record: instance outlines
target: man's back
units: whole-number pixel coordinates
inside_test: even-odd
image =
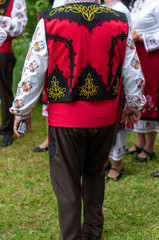
[[[83,109],[87,109],[87,112],[91,112],[96,109],[96,102],[93,101],[102,100],[97,102],[99,112],[104,108],[106,113],[105,105],[107,103],[107,111],[109,108],[116,113],[118,94],[120,92],[121,78],[121,71],[125,55],[126,45],[126,41],[128,33],[128,28],[125,15],[121,13],[102,7],[95,3],[82,3],[80,4],[71,4],[42,12],[41,16],[42,16],[45,22],[46,32],[46,37],[49,55],[48,76],[47,92],[49,102],[60,103],[60,108],[66,107],[68,111],[64,111],[68,116],[62,117],[64,121],[70,116],[70,112],[74,112],[73,109],[68,110],[67,105],[71,106],[73,101],[77,101],[79,105]],[[72,121],[68,120],[75,126],[76,124],[76,119],[77,113],[72,117]],[[111,114],[112,118],[110,120],[112,124],[116,117],[116,114]],[[105,113],[100,119],[108,119]],[[110,123],[105,121],[102,125],[109,125]],[[112,100],[109,107],[109,102],[103,101],[103,100]],[[80,126],[84,126],[81,118]],[[87,114],[83,112],[82,114],[83,118]],[[58,118],[53,122],[59,123]],[[62,122],[66,127],[67,123]],[[83,107],[83,103],[88,107]],[[99,115],[97,111],[95,115]],[[84,124],[87,122],[85,118]],[[92,123],[92,126],[97,123]],[[85,101],[81,103],[80,101]]]

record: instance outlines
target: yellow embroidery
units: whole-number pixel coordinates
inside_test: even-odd
[[[50,13],[50,16],[52,16],[56,13],[59,12],[59,13],[64,11],[65,12],[82,13],[83,18],[87,21],[91,21],[95,18],[95,14],[99,14],[103,12],[108,13],[112,13],[117,16],[119,16],[116,12],[109,8],[103,7],[96,4],[88,6],[89,7],[79,4],[75,4],[73,5],[66,5],[66,6],[53,9]]]
[[[0,4],[4,4],[6,1],[7,0],[0,0]]]
[[[97,86],[93,85],[93,77],[92,79],[90,72],[87,76],[87,78],[85,80],[86,83],[82,87],[78,87],[79,92],[80,91],[79,95],[81,96],[83,95],[87,97],[87,99],[91,96],[97,95],[99,88],[99,86]]]
[[[119,76],[117,76],[117,85],[113,87],[114,92],[113,95],[117,95],[118,94],[119,86]]]
[[[54,76],[51,82],[51,86],[52,85],[49,89],[47,87],[48,97],[54,98],[56,102],[57,98],[59,98],[64,97],[65,95],[64,93],[66,92],[66,88],[61,88],[59,85],[59,81],[56,80],[58,79]]]
[[[0,15],[3,15],[5,11],[5,9],[0,9]]]

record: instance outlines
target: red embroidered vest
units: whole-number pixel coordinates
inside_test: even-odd
[[[48,102],[64,102],[80,100],[96,100],[115,99],[120,91],[121,81],[121,71],[125,55],[127,34],[128,34],[128,26],[125,14],[117,12],[94,3],[83,3],[79,4],[70,4],[57,8],[44,11],[41,14],[45,22],[47,43],[49,56],[47,91]]]
[[[11,13],[14,1],[15,0],[4,0],[0,1],[0,15],[8,17],[11,17]],[[12,40],[13,38],[9,36],[7,38],[0,48],[0,52],[9,52],[13,51],[11,49]]]

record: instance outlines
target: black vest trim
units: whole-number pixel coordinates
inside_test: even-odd
[[[52,9],[46,10],[40,13],[40,17],[50,20],[54,19],[58,19],[61,21],[64,19],[69,21],[71,23],[72,21],[77,22],[79,26],[81,25],[89,29],[89,33],[92,33],[92,29],[94,28],[98,25],[102,25],[103,22],[110,22],[110,20],[121,21],[125,23],[127,22],[127,19],[125,14],[99,5],[100,4],[94,3],[88,3],[84,2],[86,3],[67,4],[67,5]]]
[[[54,40],[55,44],[58,41],[63,42],[61,43],[65,44],[65,47],[68,48],[69,53],[68,57],[70,58],[70,67],[69,65],[70,71],[70,77],[69,75],[70,80],[70,84],[69,88],[72,89],[72,83],[74,76],[75,59],[76,52],[75,54],[72,43],[73,42],[72,40],[68,40],[68,39],[62,36],[60,36],[57,32],[56,36],[55,34],[48,34],[46,35],[46,39],[49,39]]]
[[[83,69],[75,85],[70,92],[67,79],[63,76],[63,74],[58,67],[58,65],[56,65],[56,67],[51,74],[49,74],[47,86],[47,93],[48,101],[53,102],[64,102],[80,100],[99,100],[114,99],[117,97],[119,89],[121,76],[120,78],[120,70],[119,66],[116,70],[116,76],[115,74],[113,83],[109,89],[107,89],[104,83],[101,78],[96,71],[96,69],[92,67],[89,61],[88,62],[87,66]]]
[[[116,35],[114,38],[113,36],[111,37],[112,41],[111,42],[110,51],[108,52],[109,58],[109,64],[108,62],[109,69],[109,73],[107,77],[108,77],[107,87],[109,88],[111,85],[111,81],[113,76],[112,74],[113,58],[115,54],[114,49],[115,51],[115,45],[119,40],[122,41],[125,39],[127,39],[127,34],[125,34],[125,32],[120,33],[122,34]]]

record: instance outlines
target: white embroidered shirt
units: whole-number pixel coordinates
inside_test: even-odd
[[[143,40],[146,51],[149,52],[159,49],[159,0],[137,0],[135,3],[131,13],[132,23],[132,29],[133,29],[140,34],[144,35],[143,36]]]

